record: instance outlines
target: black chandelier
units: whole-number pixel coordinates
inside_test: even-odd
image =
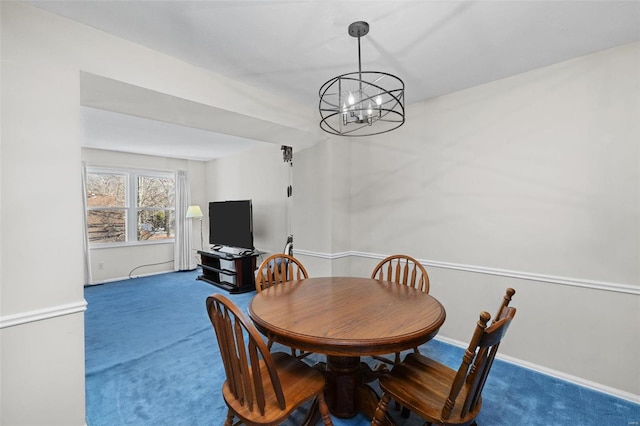
[[[320,123],[322,130],[332,134],[343,136],[366,136],[375,135],[391,131],[401,126],[405,120],[404,97],[404,82],[399,78],[391,74],[375,71],[362,71],[360,47],[360,38],[369,33],[369,23],[358,21],[349,25],[348,31],[351,36],[358,38],[358,72],[343,74],[333,78],[323,84],[319,91],[320,100],[319,109],[322,119]]]

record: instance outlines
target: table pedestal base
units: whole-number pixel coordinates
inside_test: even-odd
[[[366,414],[369,418],[373,418],[379,401],[379,396],[367,383],[376,380],[382,374],[388,371],[384,364],[373,370],[366,364],[361,362],[359,357],[335,356],[327,356],[327,363],[324,371],[327,383],[325,394],[325,398],[332,415],[339,418],[352,418],[359,412]],[[386,424],[391,425],[395,424],[387,413]]]
[[[326,377],[327,385],[327,389],[325,398],[332,414],[339,418],[352,418],[357,414],[358,410],[356,398],[356,389],[362,382],[362,374],[360,366],[360,359],[357,357],[347,357],[327,356]]]

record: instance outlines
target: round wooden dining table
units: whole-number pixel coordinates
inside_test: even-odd
[[[417,347],[434,337],[445,320],[446,314],[445,309],[434,297],[406,285],[366,278],[350,277],[321,277],[285,282],[256,293],[249,306],[249,315],[258,329],[272,340],[297,349],[328,355],[324,371],[327,380],[326,399],[332,414],[340,418],[351,418],[361,411],[372,418],[380,398],[367,383],[374,372],[359,360],[361,356],[389,354]]]

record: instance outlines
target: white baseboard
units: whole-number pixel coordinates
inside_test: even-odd
[[[640,396],[629,392],[618,389],[552,369],[513,357],[498,353],[495,357],[501,360],[536,372],[542,374],[572,383],[623,399],[640,405]],[[468,343],[442,336],[437,336],[433,339],[464,349],[468,348]]]
[[[129,279],[145,277],[164,274],[168,273],[177,272],[173,270],[159,271],[150,273],[142,274],[135,274],[131,276],[111,278],[100,281],[95,281],[85,285],[90,286],[104,284],[111,282],[122,281],[129,280]]]

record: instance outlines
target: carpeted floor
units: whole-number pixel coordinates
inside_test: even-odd
[[[209,294],[224,291],[196,279],[198,271],[173,273],[134,279],[85,288],[85,297],[88,303],[85,326],[86,362],[86,409],[88,426],[147,425],[193,426],[223,424],[226,410],[220,391],[224,375],[214,333],[206,313],[205,300]],[[479,426],[550,425],[638,425],[640,420],[640,405],[623,400],[503,362],[496,361],[483,393],[484,405],[478,420]],[[454,368],[458,367],[463,351],[459,348],[434,340],[420,347],[422,352]],[[361,426],[371,424],[363,415],[348,420],[334,419],[335,426]],[[245,310],[254,293],[230,295],[231,299]],[[400,426],[420,425],[424,422],[412,414],[409,419],[402,419],[391,409]],[[285,425],[298,425],[306,412],[301,408]],[[323,356],[314,354],[310,361],[321,361]]]

